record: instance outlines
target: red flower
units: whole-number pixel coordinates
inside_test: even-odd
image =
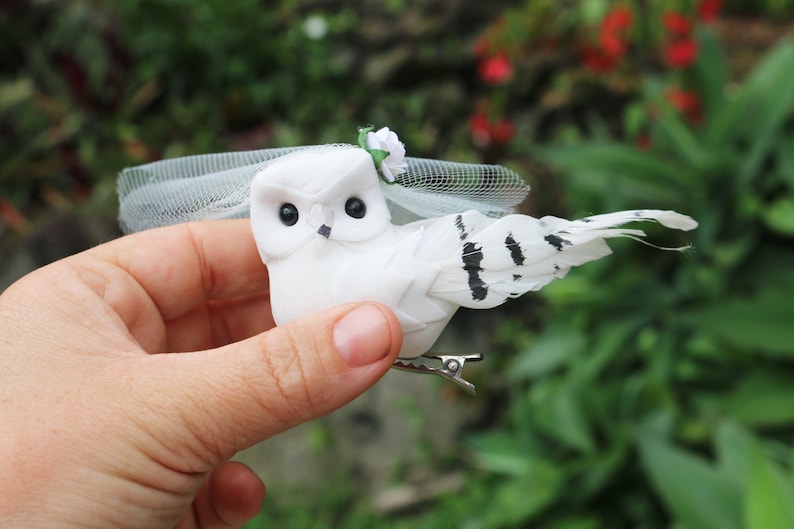
[[[504,118],[491,124],[491,142],[498,144],[504,144],[509,142],[513,137],[515,133],[515,125],[509,119]]]
[[[626,52],[628,48],[627,34],[632,22],[632,13],[627,7],[619,7],[605,15],[601,22],[599,30],[598,45],[594,46],[587,46],[581,50],[582,61],[586,67],[598,73],[604,73],[610,71],[616,65]]]
[[[691,21],[682,14],[672,11],[668,11],[663,14],[663,23],[669,33],[680,36],[687,36],[691,33],[692,27]]]
[[[693,63],[697,55],[698,49],[697,43],[692,36],[692,21],[680,13],[672,11],[664,12],[662,21],[668,33],[668,41],[663,53],[663,57],[665,62],[669,67],[678,69],[687,67]]]
[[[515,127],[513,123],[505,117],[495,121],[491,120],[481,108],[475,112],[471,117],[468,123],[473,142],[477,145],[483,147],[492,144],[504,144],[509,142],[513,137],[515,133]]]
[[[630,28],[632,20],[632,13],[627,7],[619,7],[605,15],[601,23],[601,32],[614,33],[626,30]]]
[[[601,23],[600,30],[600,39],[601,46],[604,52],[615,57],[623,55],[627,49],[626,34],[631,25],[632,19],[632,13],[626,7],[620,7],[606,14]]]
[[[698,6],[698,18],[705,23],[713,22],[718,16],[723,4],[723,0],[701,0]]]
[[[593,46],[589,46],[581,49],[581,59],[585,66],[596,73],[605,73],[613,69],[617,63],[620,57],[617,55],[608,53],[600,47]]]
[[[667,45],[664,51],[664,59],[666,64],[671,68],[678,69],[682,69],[687,67],[693,63],[697,56],[698,50],[697,42],[691,38],[687,38],[682,40],[674,40]]]
[[[700,96],[696,92],[684,90],[679,88],[671,88],[665,92],[665,97],[670,105],[684,116],[691,124],[699,124],[702,120],[702,105]]]
[[[582,61],[586,67],[597,73],[605,73],[613,69],[626,53],[628,49],[627,33],[631,25],[632,14],[627,7],[618,7],[605,15],[601,22],[598,34],[598,44],[585,46],[581,51]]]
[[[627,50],[627,44],[623,37],[613,33],[602,33],[600,36],[600,43],[601,51],[607,55],[616,59],[620,58]]]
[[[497,85],[506,82],[512,77],[513,71],[513,67],[509,58],[504,54],[501,54],[489,57],[480,62],[479,67],[479,75],[485,82],[491,85]]]

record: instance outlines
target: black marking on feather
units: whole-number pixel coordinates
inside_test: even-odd
[[[553,268],[555,272],[559,272],[561,268],[560,267],[559,265],[555,263],[553,266]]]
[[[466,228],[463,222],[462,215],[457,215],[454,222],[459,232],[459,236],[460,240],[464,240],[468,237],[468,233],[466,232]]]
[[[513,234],[509,232],[505,240],[505,246],[509,251],[512,259],[515,265],[519,266],[524,264],[525,258],[519,244],[515,240],[512,235]]]
[[[522,279],[522,275],[518,274],[513,274],[512,277],[514,282],[520,281]]]
[[[593,219],[589,217],[581,219],[581,222],[588,223],[593,222]]]
[[[468,242],[464,244],[461,256],[463,264],[463,268],[468,274],[468,285],[472,295],[472,299],[479,301],[483,300],[487,297],[488,287],[486,283],[481,279],[480,274],[483,270],[480,265],[483,258],[482,248],[475,245],[476,243]]]
[[[556,248],[557,251],[562,251],[564,246],[570,246],[573,244],[568,240],[564,239],[554,234],[549,234],[543,238],[551,245]]]

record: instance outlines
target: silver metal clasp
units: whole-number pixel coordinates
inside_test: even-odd
[[[466,361],[479,361],[483,359],[482,354],[456,355],[435,355],[427,354],[411,359],[398,359],[394,362],[393,367],[401,370],[418,373],[436,374],[445,378],[456,384],[471,394],[476,394],[476,389],[474,385],[463,378],[462,373]]]

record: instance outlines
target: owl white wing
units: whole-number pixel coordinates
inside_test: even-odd
[[[640,238],[646,235],[642,230],[616,227],[626,223],[636,221],[655,221],[669,228],[687,231],[695,228],[698,224],[689,217],[672,211],[650,210],[630,210],[595,216],[573,221],[549,216],[538,219],[524,215],[509,215],[497,220],[486,218],[475,210],[438,219],[432,230],[446,230],[456,247],[439,265],[440,270],[429,292],[434,296],[468,308],[491,308],[529,291],[536,291],[556,279],[564,277],[571,268],[603,257],[612,252],[604,239],[618,237]],[[451,243],[447,240],[445,250],[449,252]]]
[[[421,249],[427,242],[428,231],[422,227],[411,229],[397,226],[390,237],[376,250],[361,254],[349,262],[338,276],[334,290],[334,304],[356,301],[378,301],[390,307],[400,321],[403,333],[403,347],[400,354],[400,358],[414,358],[429,350],[458,307],[455,303],[427,295],[431,286],[435,282],[440,269],[437,264],[426,260],[421,254]]]

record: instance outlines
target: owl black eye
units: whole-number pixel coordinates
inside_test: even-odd
[[[279,217],[282,223],[286,226],[292,226],[296,224],[298,220],[299,216],[296,206],[290,203],[285,203],[280,206],[279,213]]]
[[[352,197],[347,200],[345,206],[345,210],[346,214],[355,219],[360,219],[364,217],[366,213],[366,206],[364,202],[360,199],[356,197]]]

